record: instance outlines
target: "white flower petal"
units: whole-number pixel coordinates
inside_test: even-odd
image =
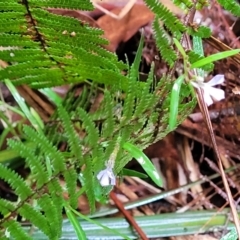
[[[214,101],[219,101],[225,98],[225,92],[221,89],[216,88],[212,87],[210,87],[209,92]]]
[[[209,93],[207,88],[204,88],[203,91],[203,96],[204,100],[208,107],[209,106],[213,104],[213,101],[210,95],[210,93]]]
[[[210,80],[210,81],[206,83],[208,86],[213,86],[218,85],[223,83],[225,79],[224,80],[224,75],[219,74],[215,76]]]

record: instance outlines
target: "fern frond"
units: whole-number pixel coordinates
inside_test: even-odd
[[[72,1],[64,0],[61,1],[57,0],[29,0],[30,6],[33,7],[47,7],[58,8],[75,9],[88,10],[93,10],[93,7],[88,0],[70,0]]]
[[[0,164],[0,171],[1,173],[0,178],[5,181],[9,183],[9,184],[15,192],[18,197],[22,200],[28,199],[26,198],[33,193],[32,189],[28,186],[22,177],[21,177],[16,173],[10,169],[6,167],[2,164]]]
[[[193,63],[199,60],[204,58],[204,56],[202,56],[193,51],[188,51],[187,54],[189,58],[189,62],[192,63]],[[214,67],[214,64],[213,63],[209,63],[209,64],[202,66],[202,69],[205,71],[212,71]]]
[[[52,146],[54,145],[48,140],[46,136],[39,132],[37,132],[28,126],[25,125],[23,130],[29,139],[32,139],[32,143],[33,141],[41,150],[44,155],[46,155],[46,157],[50,158],[51,163],[53,168],[54,174],[56,174],[60,172],[65,170],[65,163],[64,165],[65,160],[62,154],[57,150],[56,146]]]
[[[57,211],[58,213],[58,209],[56,205],[55,207],[53,200],[52,202],[52,198],[49,195],[45,194],[41,196],[42,197],[38,199],[38,205],[44,213],[49,223],[49,226],[51,231],[51,235],[55,237],[60,236],[59,233],[61,232],[61,228],[57,228],[56,223],[57,222],[59,221],[58,218],[59,217]]]
[[[4,216],[8,214],[13,211],[14,211],[15,206],[13,205],[14,204],[4,199],[0,198],[0,213]]]
[[[118,107],[113,105],[115,103],[113,99],[108,91],[105,91],[104,94],[104,99],[102,105],[101,103],[101,108],[98,114],[101,116],[104,116],[105,120],[103,125],[102,127],[101,136],[106,139],[112,137],[112,133],[114,132],[115,123],[114,114],[114,108]]]
[[[36,88],[41,88],[65,84],[70,81],[73,82],[80,82],[89,79],[102,83],[111,84],[115,82],[121,86],[126,87],[127,83],[127,78],[122,75],[120,71],[127,67],[123,63],[118,61],[116,55],[105,50],[101,45],[107,44],[107,42],[102,36],[102,30],[92,28],[86,25],[82,24],[76,19],[51,13],[45,10],[47,7],[60,5],[64,7],[74,8],[83,4],[82,6],[91,6],[90,2],[82,1],[71,1],[71,3],[67,1],[50,0],[48,1],[30,1],[26,2],[22,5],[18,4],[22,7],[20,12],[10,12],[4,9],[1,15],[6,17],[4,21],[8,22],[15,21],[11,26],[2,29],[0,41],[0,46],[9,47],[0,51],[0,56],[2,60],[9,61],[9,66],[5,69],[1,69],[0,72],[2,79],[7,78],[11,80],[15,85],[26,84]],[[31,54],[36,51],[37,55]],[[30,55],[30,59],[26,57]]]
[[[88,145],[92,148],[96,148],[96,147],[98,143],[99,134],[99,130],[97,129],[96,128],[94,123],[90,117],[83,109],[79,108],[80,109],[77,109],[78,116],[79,116],[83,123],[83,127],[85,128],[87,133],[86,140],[87,145]]]
[[[69,200],[70,205],[74,208],[78,207],[77,206],[77,200],[78,202],[77,193],[77,183],[78,175],[76,171],[76,169],[72,168],[68,168],[68,170],[64,172],[64,179],[66,183],[67,189]]]
[[[93,191],[95,187],[94,184],[93,173],[93,171],[94,173],[92,164],[91,159],[89,156],[86,156],[86,166],[82,173],[83,174],[83,178],[82,183],[86,190],[86,194],[88,199],[91,212],[94,212],[95,210],[95,200],[94,191]]]
[[[39,188],[48,181],[48,177],[49,177],[46,171],[46,167],[41,160],[42,157],[37,155],[35,151],[34,153],[34,148],[26,146],[25,144],[19,141],[15,141],[11,139],[7,141],[10,147],[20,153],[20,156],[24,158],[26,161],[28,166],[31,170],[32,175],[33,175],[36,180],[36,184],[38,188]]]
[[[43,231],[43,233],[47,235],[50,239],[55,239],[55,237],[53,237],[52,232],[49,225],[48,219],[39,211],[35,209],[30,205],[26,203],[21,206],[18,211],[20,215],[31,221],[31,223]]]
[[[191,9],[193,6],[193,2],[190,0],[173,0],[174,4],[177,6],[183,7],[181,6],[185,5],[183,6],[189,9]]]
[[[75,130],[67,112],[66,111],[62,106],[58,106],[58,113],[63,125],[65,131],[65,135],[67,136],[69,147],[73,157],[80,159],[82,159],[82,152],[82,148],[81,143],[79,139],[79,135],[78,137]],[[83,163],[83,160],[79,161],[79,167],[81,167]]]
[[[8,1],[7,2],[3,0],[1,0],[0,3],[0,10],[3,11],[8,11],[21,12],[26,11],[26,7],[25,9],[23,5],[18,3],[14,0]]]
[[[157,46],[160,51],[162,58],[172,67],[177,58],[177,56],[175,52],[172,47],[171,48],[170,42],[166,33],[162,26],[159,25],[159,18],[155,17],[153,24],[154,34],[156,41]]]
[[[230,0],[217,0],[222,7],[223,5],[223,9],[224,8],[228,11],[232,13],[234,15],[239,17],[240,15],[240,6],[236,1]]]
[[[154,94],[151,93],[151,87],[154,81],[154,66],[152,65],[145,85],[140,93],[140,94],[137,100],[138,100],[136,104],[136,108],[134,113],[134,117],[142,117],[142,115],[144,112],[145,111],[151,107],[153,107],[153,105],[149,105]]]
[[[62,224],[62,217],[63,201],[64,201],[62,197],[63,195],[63,190],[59,182],[59,181],[60,180],[55,178],[46,185],[51,196],[52,202],[56,211],[56,215],[55,222],[54,222],[56,230],[58,230],[58,232],[57,236],[61,236]]]
[[[16,239],[27,240],[31,240],[33,239],[29,236],[30,235],[26,233],[21,226],[20,223],[17,222],[12,219],[2,225],[6,228],[5,229],[10,233],[11,238]],[[9,239],[8,237],[7,239]],[[2,237],[1,238],[2,240]]]
[[[196,36],[202,38],[209,38],[211,36],[211,32],[210,28],[204,26],[196,27],[196,29],[194,25],[193,27],[190,28],[190,26],[187,30],[188,34],[194,36]]]
[[[180,39],[182,34],[186,29],[186,28],[176,16],[169,10],[159,1],[155,0],[145,0],[146,3],[149,8],[155,13],[157,18],[161,20],[165,24],[167,28],[176,38]]]

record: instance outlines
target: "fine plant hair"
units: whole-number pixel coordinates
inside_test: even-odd
[[[107,41],[102,37],[103,33],[100,29],[94,28],[72,17],[58,15],[50,12],[47,8],[93,10],[90,1],[84,0],[0,0],[0,45],[4,48],[0,52],[0,59],[8,63],[7,67],[0,70],[0,82],[7,78],[16,86],[24,84],[32,88],[38,89],[69,84],[74,84],[64,99],[43,129],[37,130],[30,126],[24,125],[21,141],[9,139],[8,144],[10,148],[18,152],[25,165],[30,171],[27,180],[22,177],[13,169],[4,164],[0,164],[0,178],[8,183],[19,201],[15,202],[0,198],[0,235],[1,239],[32,239],[30,234],[25,231],[17,219],[20,216],[42,231],[50,239],[59,239],[61,235],[62,217],[63,208],[66,200],[71,207],[76,208],[79,195],[77,188],[80,184],[84,188],[92,213],[95,209],[95,201],[106,198],[112,187],[102,187],[96,177],[99,171],[103,170],[107,161],[114,150],[118,148],[113,171],[115,175],[119,175],[124,167],[133,157],[123,149],[124,142],[128,142],[142,149],[163,138],[170,130],[168,126],[170,93],[175,78],[168,75],[162,76],[160,80],[155,78],[153,64],[145,82],[139,80],[139,70],[143,41],[141,41],[133,64],[130,66],[118,60],[116,55],[107,51],[103,46]],[[184,34],[208,37],[210,33],[208,28],[200,27],[196,30],[186,26],[163,5],[159,2],[154,0],[145,0],[146,4],[156,15],[153,26],[157,46],[161,54],[162,59],[172,68],[179,57],[171,39],[172,36],[180,40]],[[178,118],[176,126],[182,122],[193,109],[196,103],[187,86],[183,84],[180,96]],[[184,6],[187,11],[193,7],[192,1],[187,0],[179,1],[175,3]],[[190,51],[189,56],[190,61],[195,61],[202,57]],[[222,3],[228,9],[233,5],[234,1],[227,0]],[[82,86],[82,90],[77,98],[75,83]],[[63,151],[59,149],[62,145],[66,146]],[[93,105],[97,106],[96,110],[92,112]],[[97,96],[102,96],[101,101],[97,100]],[[124,76],[123,71],[128,72]],[[198,5],[204,4],[199,1]],[[62,179],[65,185],[61,184]],[[63,198],[67,195],[68,199]]]

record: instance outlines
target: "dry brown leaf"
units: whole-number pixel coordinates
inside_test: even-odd
[[[109,41],[109,45],[105,47],[109,50],[114,52],[117,48],[120,42],[125,42],[131,38],[138,30],[140,28],[145,25],[149,22],[153,20],[154,16],[154,15],[145,5],[141,5],[135,4],[128,14],[127,14],[121,19],[120,20],[112,18],[111,16],[105,15],[97,20],[98,25],[104,30],[104,35]],[[115,8],[115,9],[111,11],[116,14],[118,14],[121,10],[121,8]]]

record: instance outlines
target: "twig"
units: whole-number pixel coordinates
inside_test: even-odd
[[[113,191],[111,191],[110,196],[110,197],[114,202],[119,210],[120,211],[122,212],[129,223],[129,224],[133,226],[133,227],[139,235],[142,240],[148,240],[147,236],[146,235],[138,225],[134,218],[130,215],[129,211],[127,211],[124,207],[124,206],[118,199]]]

